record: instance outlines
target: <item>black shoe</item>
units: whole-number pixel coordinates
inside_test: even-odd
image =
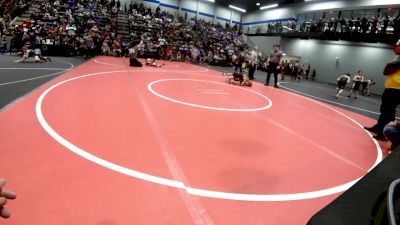
[[[266,82],[264,85],[265,86],[269,86]]]
[[[378,134],[372,137],[374,138],[374,139],[382,141],[386,141],[386,137],[382,134]]]
[[[378,129],[374,127],[364,127],[364,129],[370,132],[377,133],[378,133]]]
[[[273,87],[278,88],[280,87],[276,85]]]

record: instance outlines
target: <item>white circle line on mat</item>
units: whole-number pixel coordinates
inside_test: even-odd
[[[128,71],[110,71],[106,72],[94,73],[68,79],[57,83],[45,90],[39,97],[35,106],[35,110],[38,121],[45,131],[55,140],[67,149],[84,158],[92,162],[114,171],[118,172],[125,175],[153,183],[167,186],[184,190],[189,194],[196,196],[226,200],[268,202],[271,201],[292,201],[318,198],[327,196],[345,191],[357,182],[360,178],[351,181],[344,184],[321,190],[300,193],[284,194],[254,194],[232,193],[202,189],[187,186],[182,182],[170,179],[163,178],[127,168],[111,162],[94,155],[70,142],[54,130],[46,120],[42,110],[42,106],[46,96],[52,91],[58,87],[69,82],[98,75],[103,75],[117,73],[125,73]],[[375,142],[378,153],[376,163],[371,167],[371,171],[382,159],[382,153],[380,148],[376,141]],[[349,119],[358,125],[362,126],[353,119],[334,109],[328,106],[305,97],[302,97],[322,105],[335,111]]]
[[[272,101],[267,97],[257,92],[251,90],[236,86],[225,84],[225,83],[210,81],[194,79],[161,79],[163,80],[158,80],[151,82],[148,86],[148,90],[155,95],[165,100],[189,106],[206,109],[222,111],[239,112],[253,112],[258,111],[265,110],[272,107]],[[246,109],[236,108],[228,108],[214,107],[202,105],[186,102],[168,97],[159,93],[153,89],[153,85],[163,82],[167,82],[169,81],[190,81],[207,83],[216,84],[239,89],[255,94],[261,97],[266,100],[268,104],[262,107]]]

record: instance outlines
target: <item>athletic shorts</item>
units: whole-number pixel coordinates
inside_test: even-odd
[[[346,82],[338,81],[338,88],[340,89],[344,89],[345,88],[347,83]]]
[[[360,89],[361,83],[360,81],[356,81],[353,86],[353,89],[357,91]]]

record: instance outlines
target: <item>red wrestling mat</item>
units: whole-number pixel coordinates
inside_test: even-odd
[[[312,215],[331,201],[369,171],[383,157],[380,148],[360,126],[373,124],[372,120],[354,113],[282,90],[255,84],[250,88],[227,85],[219,72],[187,64],[166,62],[164,67],[129,68],[127,59],[99,57],[79,67],[45,86],[0,115],[2,151],[0,161],[1,176],[8,179],[8,188],[18,193],[18,199],[8,205],[13,214],[11,219],[2,221],[2,224],[25,225],[68,225],[73,224],[96,225],[186,225],[190,224],[221,225],[267,224],[272,225],[304,225]]]

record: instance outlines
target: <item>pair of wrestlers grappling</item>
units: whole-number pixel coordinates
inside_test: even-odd
[[[44,57],[42,54],[40,49],[31,49],[29,45],[26,45],[21,48],[21,52],[18,54],[22,55],[22,58],[18,60],[14,61],[15,62],[24,62],[28,59],[32,57],[34,58],[35,62],[40,63],[42,63],[46,61],[50,61],[52,60],[48,57]]]
[[[236,71],[232,74],[228,73],[223,73],[223,76],[227,76],[226,77],[225,81],[230,84],[234,84],[242,86],[247,86],[251,87],[252,85],[252,81],[250,80],[248,75],[244,75],[247,73],[240,73]],[[144,47],[144,43],[143,41],[138,44],[134,46],[132,46],[129,50],[130,66],[133,67],[141,67],[143,66],[141,62],[137,60],[138,53],[140,48]],[[148,58],[145,60],[146,66],[160,67],[164,64],[158,64],[156,63],[154,58]],[[243,64],[243,68],[245,68],[245,72],[247,67],[246,64]]]

